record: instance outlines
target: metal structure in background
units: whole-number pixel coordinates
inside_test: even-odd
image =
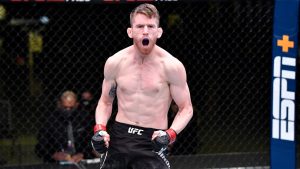
[[[195,115],[186,129],[180,134],[176,143],[172,148],[170,154],[170,159],[184,159],[186,169],[191,165],[200,168],[251,166],[269,166],[270,122],[270,97],[272,54],[273,1],[269,0],[233,1],[229,0],[215,1],[208,1],[194,2],[155,2],[161,14],[161,25],[164,31],[162,38],[158,40],[158,44],[182,61],[186,68]],[[2,3],[7,12],[6,18],[0,21],[0,38],[3,42],[0,48],[1,57],[0,64],[0,99],[9,101],[12,106],[12,130],[16,138],[15,145],[21,148],[16,152],[4,139],[0,140],[0,153],[6,161],[6,165],[21,165],[42,162],[33,151],[36,142],[35,138],[42,119],[46,116],[51,116],[51,112],[55,109],[58,96],[65,90],[73,90],[79,95],[86,89],[91,90],[97,100],[100,94],[103,75],[103,67],[105,60],[119,50],[126,47],[132,43],[126,33],[126,29],[129,25],[129,13],[138,3],[105,4],[77,3]],[[172,160],[172,166],[178,166],[182,164],[181,160]],[[48,17],[45,25],[40,19],[44,16]],[[170,121],[173,115],[170,111]],[[21,24],[15,24],[17,20]]]

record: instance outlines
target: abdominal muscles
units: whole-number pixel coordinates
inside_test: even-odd
[[[166,129],[168,125],[167,122],[167,115],[171,100],[169,88],[167,83],[163,83],[159,81],[155,81],[154,79],[147,81],[145,79],[142,81],[122,81],[122,79],[119,79],[117,90],[118,104],[118,113],[116,119],[117,121],[129,124],[145,127],[162,129]]]

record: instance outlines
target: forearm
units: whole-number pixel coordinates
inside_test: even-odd
[[[152,138],[154,147],[154,151],[158,152],[162,150],[162,148],[165,148],[170,144],[174,143],[176,140],[177,134],[179,134],[187,125],[191,119],[193,115],[193,110],[191,105],[187,105],[189,106],[184,106],[184,108],[179,109],[179,110],[174,119],[170,128],[164,131],[160,130],[153,133]]]
[[[95,116],[96,124],[99,124],[106,125],[108,121],[111,116],[112,110],[112,103],[104,103],[100,101],[98,104],[97,108],[96,109],[96,114]]]
[[[172,123],[170,128],[171,128],[178,134],[185,128],[191,119],[193,115],[193,109],[191,105],[188,105],[183,108],[179,108],[179,110],[174,119]]]

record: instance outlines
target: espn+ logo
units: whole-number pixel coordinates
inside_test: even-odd
[[[290,86],[294,85],[290,82],[295,81],[296,75],[295,71],[296,63],[296,58],[276,56],[274,59],[273,77],[274,75],[273,84],[273,100],[272,123],[272,138],[277,139],[283,140],[294,141],[295,137],[294,138],[295,128],[294,130],[295,122],[295,86],[292,90]]]

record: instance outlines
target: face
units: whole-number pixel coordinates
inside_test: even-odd
[[[77,103],[76,99],[75,99],[71,97],[67,97],[61,100],[61,105],[64,110],[70,111],[76,108],[77,104]]]
[[[150,53],[156,43],[157,39],[161,37],[162,33],[162,28],[158,27],[158,23],[157,18],[150,18],[142,14],[137,13],[133,18],[132,23],[132,27],[127,29],[128,36],[133,39],[134,44],[141,53],[146,55]]]
[[[85,92],[83,92],[82,95],[82,99],[85,100],[92,100],[93,97],[91,93],[87,91]]]

